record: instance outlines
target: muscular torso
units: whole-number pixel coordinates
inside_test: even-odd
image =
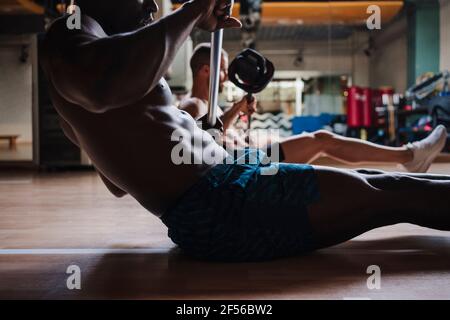
[[[102,113],[92,113],[81,107],[66,101],[50,84],[50,91],[56,110],[71,126],[81,147],[85,150],[97,169],[108,179],[117,186],[131,195],[147,209],[158,216],[163,214],[170,205],[205,173],[213,165],[201,164],[174,164],[171,158],[172,149],[180,141],[171,141],[172,133],[177,129],[203,142],[190,151],[193,157],[202,157],[202,149],[213,143],[216,153],[225,155],[225,151],[217,145],[211,137],[197,127],[194,119],[188,114],[171,105],[172,97],[167,83],[162,78],[158,85],[146,96],[140,101],[132,105],[119,108]],[[191,144],[185,140],[184,144]]]
[[[216,163],[227,155],[225,150],[216,144],[211,136],[197,127],[195,120],[187,113],[172,106],[172,95],[166,81],[158,74],[167,71],[159,67],[168,65],[169,58],[161,54],[167,47],[163,45],[146,46],[157,38],[163,42],[176,37],[163,27],[164,23],[156,23],[132,33],[108,37],[97,22],[87,16],[82,16],[82,29],[70,31],[66,28],[66,17],[55,20],[48,31],[42,47],[41,62],[49,82],[49,89],[54,106],[64,121],[63,130],[76,143],[87,153],[109,190],[117,195],[128,193],[153,214],[160,216],[191,186],[215,164],[202,161],[205,149],[216,154]],[[198,160],[190,163],[174,162],[172,158],[173,148],[182,146],[186,158]],[[184,14],[174,16],[172,23],[187,23]],[[172,139],[174,132],[181,132],[185,138],[182,142]],[[111,104],[98,105],[105,100]]]

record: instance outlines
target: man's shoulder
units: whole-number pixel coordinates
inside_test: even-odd
[[[42,43],[42,50],[41,61],[45,68],[49,61],[61,59],[69,57],[72,54],[76,54],[74,48],[82,44],[98,39],[100,37],[92,30],[99,30],[103,31],[99,25],[92,19],[87,16],[81,19],[81,25],[79,29],[73,28],[69,28],[67,21],[70,16],[66,15],[54,20],[48,28]]]
[[[51,45],[75,44],[107,36],[99,24],[93,19],[85,15],[81,15],[81,24],[77,27],[73,26],[69,23],[70,15],[65,15],[53,21],[47,30],[46,34],[45,41]]]
[[[188,97],[184,99],[183,98],[182,105],[194,105],[199,107],[206,106],[206,102],[203,100],[199,98],[195,97]]]
[[[199,98],[195,97],[190,97],[183,99],[180,104],[180,109],[184,110],[191,114],[194,118],[198,118],[206,114],[207,112],[207,105],[205,101]]]

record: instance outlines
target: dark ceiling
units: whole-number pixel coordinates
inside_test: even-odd
[[[0,0],[0,34],[23,34],[40,32],[44,30],[44,11],[42,7],[31,1],[23,0]]]
[[[257,37],[258,41],[310,41],[317,40],[317,41],[345,39],[349,37],[353,32],[353,28],[349,26],[335,25],[325,26],[327,25],[317,26],[302,25],[296,26],[291,25],[285,26],[264,26],[263,24],[257,32]],[[241,30],[237,29],[232,29],[224,31],[224,41],[239,41],[241,38]],[[194,35],[196,42],[210,41],[210,34],[206,32],[196,32]]]

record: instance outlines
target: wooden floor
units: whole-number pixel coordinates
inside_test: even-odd
[[[11,162],[12,161],[32,161],[33,157],[33,148],[32,143],[18,143],[15,148],[11,149],[9,146],[7,141],[0,140],[0,162],[5,161]]]
[[[91,298],[200,299],[436,299],[450,299],[450,233],[440,232],[404,224],[375,230],[344,244],[304,256],[263,263],[228,264],[199,262],[183,256],[166,236],[167,231],[160,221],[142,208],[132,198],[114,199],[93,172],[45,173],[4,173],[0,174],[0,298],[82,299]],[[81,290],[68,290],[66,283],[69,276],[66,271],[70,265],[78,265],[81,271]],[[381,288],[372,290],[367,287],[367,268],[370,264],[381,267]],[[432,172],[450,174],[450,163],[433,164]]]

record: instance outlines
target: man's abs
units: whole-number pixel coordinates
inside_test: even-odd
[[[72,127],[81,147],[85,150],[96,167],[104,176],[118,187],[131,195],[147,209],[158,216],[163,214],[172,203],[213,166],[195,160],[190,163],[180,163],[179,159],[172,159],[174,147],[182,143],[189,144],[188,139],[182,142],[173,138],[173,134],[176,130],[202,143],[187,146],[182,150],[190,154],[185,158],[196,159],[202,158],[202,152],[208,146],[215,143],[209,135],[198,129],[194,120],[190,115],[172,106],[151,106],[145,98],[135,105],[123,107],[103,113],[91,113],[79,106],[67,102],[52,89],[52,96],[57,110],[60,114]],[[225,151],[219,147],[215,148],[217,152],[225,155]]]

